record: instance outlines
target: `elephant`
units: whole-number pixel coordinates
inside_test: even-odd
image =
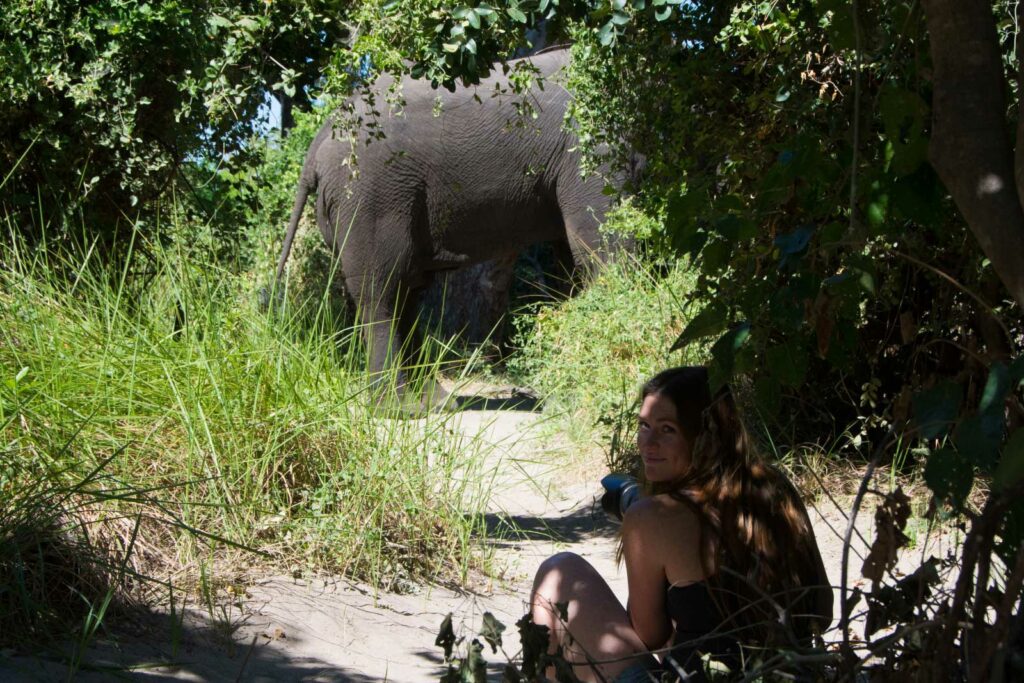
[[[518,252],[533,244],[557,240],[567,242],[577,267],[584,267],[607,256],[599,227],[613,200],[600,176],[582,176],[576,136],[562,125],[571,96],[557,80],[569,60],[568,49],[558,48],[527,57],[544,81],[523,96],[512,93],[499,74],[484,78],[476,87],[456,87],[454,91],[436,90],[426,81],[402,78],[398,91],[404,101],[398,106],[378,106],[395,81],[383,75],[368,88],[372,96],[353,95],[331,115],[315,137],[305,157],[277,271],[280,283],[299,220],[309,195],[316,191],[316,220],[328,247],[340,258],[340,272],[362,318],[372,373],[396,370],[400,393],[408,380],[401,366],[401,354],[416,324],[414,300],[436,274]],[[530,101],[535,115],[524,115],[516,106]],[[437,388],[431,400],[440,402],[445,395]],[[353,136],[343,121],[357,121]]]

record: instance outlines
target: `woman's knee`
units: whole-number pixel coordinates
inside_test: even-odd
[[[571,603],[581,599],[597,598],[599,593],[610,592],[605,581],[596,569],[583,557],[571,552],[562,552],[547,558],[539,567],[534,580],[531,598],[531,604],[535,607],[540,604],[549,607],[557,603]]]
[[[589,563],[586,560],[576,553],[565,551],[553,555],[547,558],[543,561],[538,569],[537,575],[545,574],[554,571],[558,571],[562,572],[569,571],[585,566],[590,567]]]
[[[542,562],[536,573],[533,587],[534,593],[546,587],[561,586],[569,582],[574,582],[588,575],[596,574],[596,570],[583,557],[571,552],[561,552],[549,557]]]

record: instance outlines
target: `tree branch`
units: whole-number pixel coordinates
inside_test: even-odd
[[[948,190],[999,277],[1019,306],[1024,309],[1024,226],[1024,211],[1021,206],[1014,166],[1014,158],[1005,120],[1004,82],[995,22],[990,3],[985,0],[922,0],[930,41],[930,50],[934,67],[932,133],[929,150],[930,161]]]

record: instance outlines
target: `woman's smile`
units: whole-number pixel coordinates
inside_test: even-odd
[[[683,434],[678,418],[678,412],[674,402],[657,392],[644,398],[638,417],[638,445],[644,468],[645,479],[652,482],[674,481],[684,476],[690,465],[691,458],[689,441]]]

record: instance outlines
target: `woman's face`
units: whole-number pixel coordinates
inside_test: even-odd
[[[656,393],[647,396],[643,401],[638,416],[638,446],[643,461],[645,477],[649,482],[660,482],[671,481],[682,477],[691,465],[691,445],[683,434],[678,419],[676,405],[667,397]]]

